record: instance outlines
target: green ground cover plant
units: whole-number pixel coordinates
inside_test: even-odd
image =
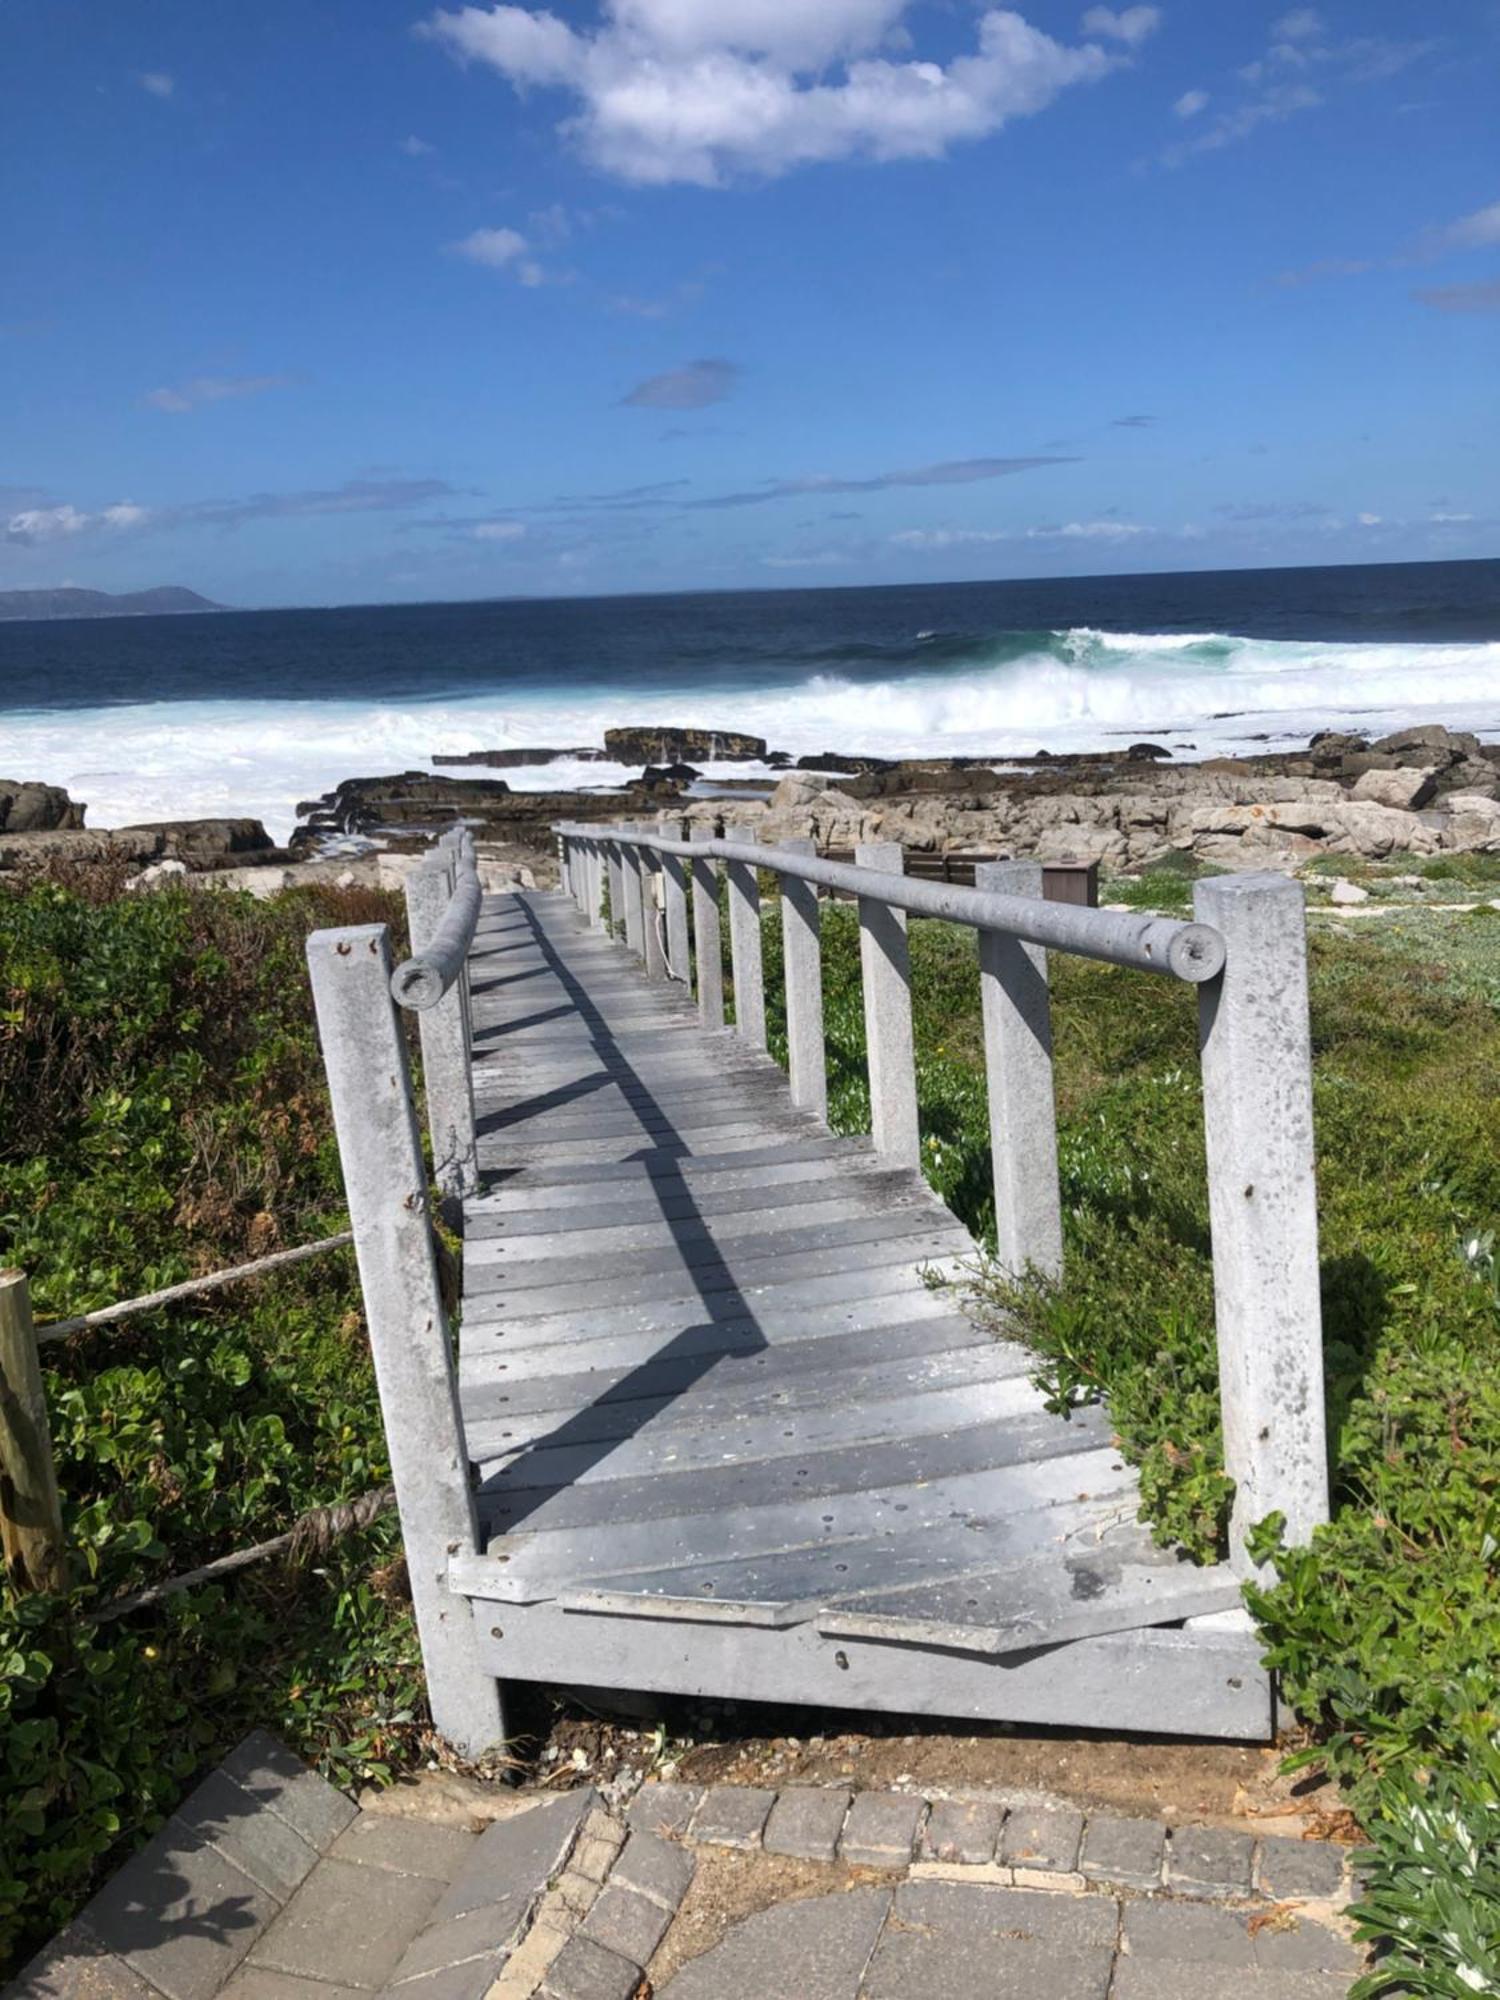
[[[285,1530],[304,1510],[354,1496],[387,1479],[385,1449],[351,1253],[337,1251],[283,1273],[42,1349],[72,1573],[66,1594],[0,1600],[0,1966],[21,1956],[67,1919],[100,1873],[174,1808],[193,1777],[253,1724],[268,1725],[342,1781],[380,1777],[417,1752],[425,1711],[393,1517],[300,1566],[270,1563],[109,1624],[89,1621],[106,1601]],[[345,1219],[303,961],[304,935],[321,924],[399,920],[399,899],[364,892],[302,891],[262,904],[242,895],[126,895],[52,882],[0,893],[0,1259],[28,1272],[38,1321],[68,1316],[339,1230]]]
[[[1500,980],[1490,983],[1493,926],[1476,917],[1421,914],[1355,932],[1314,931],[1311,976],[1325,1348],[1334,1517],[1309,1550],[1281,1554],[1277,1584],[1250,1597],[1286,1700],[1309,1732],[1304,1759],[1333,1773],[1376,1843],[1368,1908],[1371,1931],[1398,1945],[1376,1983],[1447,1995],[1496,1990],[1489,1973],[1500,1960],[1500,1781],[1500,1288],[1494,1244],[1500,1220]],[[1107,1395],[1120,1442],[1140,1468],[1145,1510],[1158,1532],[1204,1560],[1223,1553],[1231,1492],[1221,1453],[1194,994],[1176,983],[1053,954],[1051,965],[1067,1271],[1062,1284],[1009,1284],[983,1269],[971,1288],[975,1305],[1037,1350],[1040,1379],[1060,1409],[1082,1396]],[[954,926],[911,923],[918,1081],[927,1177],[981,1237],[993,1230],[974,940]],[[846,1132],[869,1129],[856,928],[848,905],[824,905],[824,961],[832,1122]],[[1151,870],[1131,898],[1139,906],[1183,910],[1185,878]],[[1457,1827],[1438,1875],[1416,1828]],[[765,940],[768,995],[781,990],[775,916]],[[772,1007],[772,1051],[785,1060],[784,1023]]]

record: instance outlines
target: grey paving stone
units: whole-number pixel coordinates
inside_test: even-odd
[[[685,1835],[703,1796],[702,1788],[670,1784],[652,1784],[641,1787],[627,1810],[627,1821],[632,1828],[664,1835]]]
[[[768,1852],[816,1861],[832,1862],[836,1855],[839,1836],[851,1800],[848,1791],[819,1787],[794,1787],[779,1793],[763,1833],[763,1845]]]
[[[244,1967],[230,1982],[218,2000],[367,2000],[367,1994],[359,1989],[252,1967]]]
[[[855,1864],[885,1868],[906,1867],[911,1861],[918,1828],[927,1808],[925,1800],[898,1793],[863,1792],[855,1794],[843,1827],[839,1850],[845,1860]]]
[[[4,1989],[3,2000],[158,2000],[155,1992],[80,1923],[72,1924],[38,1955]]]
[[[450,1885],[476,1848],[478,1836],[461,1826],[386,1814],[361,1815],[346,1828],[329,1849],[330,1856],[352,1863],[421,1876]]]
[[[517,1893],[460,1915],[438,1919],[425,1926],[410,1940],[388,1982],[392,1986],[452,1965],[483,1958],[490,1964],[492,1980],[523,1931],[531,1902],[530,1896]]]
[[[307,1876],[319,1858],[319,1850],[268,1805],[261,1803],[217,1770],[192,1792],[173,1817],[210,1842],[274,1897],[278,1904],[283,1903]]]
[[[1004,1864],[1030,1868],[1045,1872],[1068,1873],[1076,1868],[1084,1821],[1082,1814],[1070,1809],[1013,1810],[1004,1821],[997,1857]]]
[[[894,1907],[861,1990],[862,2000],[910,2000],[917,1994],[962,1994],[971,2000],[1104,2000],[1109,1987],[1118,1914],[1114,1900],[1106,1897],[1066,1897],[1046,1892],[942,1881],[905,1882],[896,1890]]]
[[[1112,2000],[1346,2000],[1349,1982],[1347,1976],[1300,1972],[1281,1972],[1120,1958],[1115,1971]]]
[[[563,1947],[554,1961],[540,1990],[543,2000],[631,2000],[640,1983],[640,1969],[630,1961],[576,1934]]]
[[[1256,1887],[1275,1900],[1335,1900],[1342,1895],[1344,1886],[1345,1850],[1328,1842],[1295,1840],[1283,1837],[1265,1837],[1260,1841],[1256,1870]]]
[[[1126,1951],[1137,1960],[1302,1972],[1340,1972],[1348,1979],[1363,1961],[1358,1950],[1334,1932],[1304,1916],[1293,1918],[1287,1925],[1256,1923],[1254,1913],[1164,1901],[1132,1901],[1125,1905],[1123,1937]]]
[[[215,1848],[180,1822],[171,1821],[99,1892],[82,1913],[84,1925],[138,1975],[173,2000],[211,2000],[279,1909],[278,1901]]]
[[[672,1919],[672,1911],[624,1886],[612,1884],[605,1888],[594,1904],[581,1928],[582,1935],[644,1968],[649,1961]]]
[[[693,1877],[695,1862],[691,1851],[676,1843],[645,1832],[631,1832],[610,1876],[610,1882],[633,1890],[673,1911],[679,1905]]]
[[[504,1956],[487,1955],[434,1970],[399,1986],[383,1989],[393,2000],[485,2000],[504,1966]]]
[[[1090,1817],[1087,1821],[1079,1864],[1082,1873],[1089,1879],[1141,1889],[1155,1889],[1161,1885],[1166,1831],[1159,1822],[1106,1816]]]
[[[1251,1866],[1254,1850],[1253,1837],[1219,1828],[1175,1828],[1168,1839],[1166,1884],[1174,1894],[1209,1897],[1250,1895],[1251,1889]]]
[[[776,1796],[772,1791],[752,1787],[716,1786],[706,1790],[691,1826],[691,1836],[695,1841],[741,1848],[754,1848],[760,1845],[762,1832]]]
[[[377,1988],[389,1978],[411,1942],[431,1914],[441,1886],[428,1878],[397,1874],[326,1858],[298,1891],[253,1950],[252,1964],[315,1978],[330,1974],[354,1987]]]
[[[1004,1814],[1000,1805],[984,1802],[935,1801],[931,1806],[919,1843],[919,1855],[923,1860],[981,1866],[994,1860]]]
[[[856,2000],[862,1977],[890,1906],[890,1890],[867,1887],[840,1894],[777,1905],[739,1921],[719,1944],[686,1965],[661,1989],[660,2000]]]
[[[308,1768],[268,1732],[257,1730],[248,1735],[220,1766],[221,1772],[260,1802],[268,1805],[322,1852],[355,1816],[357,1808],[341,1793]]]
[[[433,1914],[443,1917],[460,1915],[514,1893],[537,1894],[562,1867],[578,1830],[598,1800],[591,1788],[549,1798],[524,1812],[491,1823],[478,1838]]]
[[[1249,1968],[1256,1963],[1255,1948],[1246,1913],[1168,1901],[1127,1901],[1123,1915],[1124,1950],[1140,1961],[1172,1960],[1201,1965]]]

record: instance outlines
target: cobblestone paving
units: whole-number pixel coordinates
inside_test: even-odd
[[[1339,1916],[1349,1894],[1343,1850],[1331,1845],[1076,1811],[1047,1802],[839,1789],[645,1786],[620,1814],[591,1792],[521,1794],[445,1778],[383,1795],[361,1812],[265,1736],[255,1736],[198,1788],[163,1830],[2,1996],[9,2000],[647,2000],[1173,2000],[1336,2000],[1362,1963]]]

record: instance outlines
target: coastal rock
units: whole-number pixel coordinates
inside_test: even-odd
[[[843,756],[830,750],[797,757],[796,768],[800,771],[861,775],[891,771],[899,768],[893,760],[864,755]]]
[[[1374,742],[1371,747],[1374,751],[1392,754],[1402,762],[1420,762],[1443,766],[1467,757],[1480,758],[1481,748],[1478,739],[1470,733],[1453,731],[1440,724],[1429,724],[1400,729]]]
[[[187,867],[201,871],[222,865],[230,855],[243,865],[247,857],[259,854],[274,856],[280,853],[258,818],[227,818],[139,824],[115,830],[113,838],[122,835],[151,836],[156,842],[159,855],[183,862]]]
[[[1443,804],[1449,817],[1442,841],[1443,847],[1466,851],[1500,852],[1500,801],[1479,792],[1448,795]]]
[[[604,751],[592,746],[567,748],[523,747],[444,754],[433,753],[431,761],[435,767],[451,767],[464,766],[498,769],[544,766],[560,761],[599,762],[605,759]]]
[[[1127,760],[1133,762],[1151,762],[1158,759],[1169,759],[1171,752],[1161,745],[1145,742],[1130,744],[1125,753]]]
[[[1400,767],[1390,770],[1369,770],[1355,782],[1351,796],[1354,800],[1365,801],[1409,811],[1423,807],[1434,796],[1436,789],[1436,772],[1430,767]]]
[[[57,829],[28,833],[0,833],[0,870],[44,868],[58,862],[85,866],[121,862],[144,865],[170,859],[196,871],[214,870],[230,864],[285,859],[285,851],[275,847],[258,819],[170,822],[113,829]]]
[[[1365,903],[1369,900],[1369,890],[1344,878],[1339,878],[1334,882],[1330,891],[1330,900],[1336,905],[1353,906]]]
[[[0,833],[24,833],[83,828],[85,805],[72,801],[65,789],[47,784],[0,778]]]
[[[755,761],[764,760],[767,748],[766,740],[740,732],[684,727],[651,726],[608,729],[604,735],[604,747],[607,758],[626,765],[669,764],[674,762]]]
[[[181,882],[189,874],[186,863],[178,859],[169,858],[151,864],[140,873],[128,879],[125,884],[126,890],[134,892],[149,891]]]

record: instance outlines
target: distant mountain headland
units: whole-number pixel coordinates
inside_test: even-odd
[[[218,611],[227,608],[181,586],[161,586],[127,593],[112,593],[76,587],[49,589],[0,591],[0,620],[43,620],[153,615]]]

